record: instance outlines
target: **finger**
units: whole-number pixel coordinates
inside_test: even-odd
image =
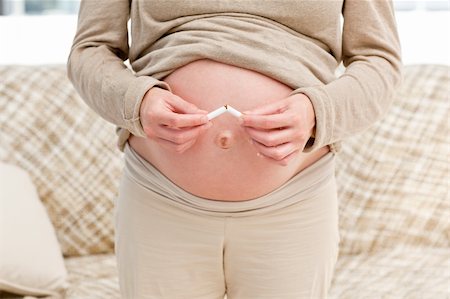
[[[296,157],[299,152],[299,150],[296,150],[290,154],[283,159],[277,162],[279,163],[279,164],[283,166],[287,166],[291,160],[292,160]]]
[[[155,134],[160,138],[165,140],[170,141],[176,144],[184,144],[192,140],[197,138],[200,134],[212,126],[212,123],[202,125],[193,127],[179,129],[175,129],[167,127],[161,126],[156,130],[155,129]]]
[[[273,159],[277,161],[283,160],[285,158],[296,150],[298,150],[296,146],[292,143],[291,142],[283,144],[278,146],[272,147],[268,147],[256,141],[254,141],[254,146],[257,148],[258,152],[265,156]]]
[[[177,113],[178,112],[185,114],[207,114],[207,111],[199,109],[198,107],[193,104],[182,99],[181,97],[177,96],[173,96],[168,99],[169,104],[171,104]]]
[[[189,149],[195,142],[196,141],[195,139],[183,144],[177,144],[175,143],[161,138],[157,138],[155,141],[161,146],[166,149],[172,152],[179,153],[179,154],[183,153]]]
[[[254,109],[244,111],[243,113],[246,114],[252,114],[263,115],[276,114],[284,112],[286,109],[286,102],[284,101],[276,101],[274,102],[260,106]]]
[[[207,116],[204,114],[182,114],[170,112],[161,112],[157,117],[156,121],[160,124],[168,126],[174,128],[180,128],[191,127],[205,124],[209,121]]]
[[[161,138],[156,138],[155,141],[162,147],[171,152],[173,152],[182,153],[183,145],[177,144],[171,141],[166,140]]]
[[[261,129],[272,129],[289,126],[293,125],[293,119],[286,114],[259,115],[247,115],[243,114],[241,117],[242,120],[241,125],[254,128]]]
[[[192,140],[184,144],[178,146],[175,150],[176,152],[180,153],[180,154],[185,152],[194,145],[197,139],[192,139]]]
[[[283,166],[287,166],[291,160],[293,160],[297,155],[299,151],[298,149],[287,156],[283,159],[278,161],[272,158],[266,156],[258,152],[257,155],[261,158],[266,160],[269,162],[277,164]]]
[[[253,139],[266,146],[270,147],[275,146],[289,142],[295,139],[294,138],[292,129],[284,129],[280,130],[278,129],[264,130],[260,130],[249,127],[246,127],[245,130],[249,136]]]

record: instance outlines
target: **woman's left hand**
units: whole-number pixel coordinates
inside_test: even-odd
[[[244,111],[241,117],[241,124],[252,139],[252,141],[258,152],[258,155],[280,165],[285,166],[300,152],[302,151],[312,134],[315,123],[315,115],[312,103],[308,97],[304,94],[296,94],[283,99],[248,111]]]

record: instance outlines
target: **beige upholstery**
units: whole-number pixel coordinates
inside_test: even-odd
[[[53,223],[64,255],[81,255],[112,252],[113,244],[113,228],[111,212],[113,207],[113,198],[116,193],[122,162],[120,151],[115,149],[114,126],[100,118],[86,106],[76,93],[68,80],[63,66],[32,67],[28,66],[1,66],[0,71],[0,128],[0,159],[21,166],[29,172]]]
[[[28,173],[16,165],[0,162],[0,290],[5,290],[16,293],[32,295],[44,295],[58,297],[67,288],[67,270],[65,269],[63,256],[52,224],[50,220]]]
[[[120,299],[119,293],[118,278],[115,256],[112,254],[99,254],[87,256],[66,258],[66,264],[69,274],[69,279],[72,286],[66,294],[66,299],[97,298]]]
[[[329,299],[426,299],[449,298],[450,264],[450,252],[448,248],[417,247],[406,248],[400,246],[390,249],[379,250],[370,254],[366,253],[355,255],[340,255],[333,280]]]
[[[336,167],[340,196],[341,254],[350,254],[369,253],[398,246],[415,246],[448,247],[450,230],[450,204],[448,193],[450,141],[449,137],[450,101],[449,102],[450,80],[449,67],[441,66],[413,66],[405,68],[404,81],[388,114],[380,121],[367,131],[346,141],[343,153],[338,157]]]
[[[343,142],[343,150],[337,157],[336,171],[340,202],[340,231],[341,235],[340,254],[330,293],[331,299],[400,299],[449,298],[450,264],[450,201],[448,196],[449,156],[449,67],[423,65],[404,67],[404,81],[388,114],[368,130]],[[66,256],[65,260],[71,286],[67,294],[68,299],[119,298],[113,246],[112,209],[122,165],[121,154],[115,147],[114,126],[96,116],[77,96],[65,76],[64,66],[50,66],[32,67],[0,67],[0,112],[0,160],[17,164],[29,171],[54,224],[61,247]]]

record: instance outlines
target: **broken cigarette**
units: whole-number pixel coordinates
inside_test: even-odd
[[[239,117],[243,114],[241,112],[228,105],[224,105],[227,107],[228,112],[236,117],[240,118]]]
[[[228,105],[225,105],[211,112],[207,115],[208,119],[211,120],[216,117],[226,112],[228,112],[234,116],[236,117],[240,117],[242,114],[241,112],[232,107]]]
[[[216,117],[226,112],[227,112],[227,106],[225,105],[226,106],[221,106],[221,107],[211,112],[207,115],[208,119],[211,120]]]

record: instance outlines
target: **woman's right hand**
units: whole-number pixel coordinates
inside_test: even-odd
[[[178,153],[183,153],[193,145],[202,133],[212,126],[212,122],[208,121],[207,111],[203,110],[175,95],[169,91],[158,87],[153,87],[145,94],[140,107],[140,120],[147,137],[155,141],[165,148]]]

